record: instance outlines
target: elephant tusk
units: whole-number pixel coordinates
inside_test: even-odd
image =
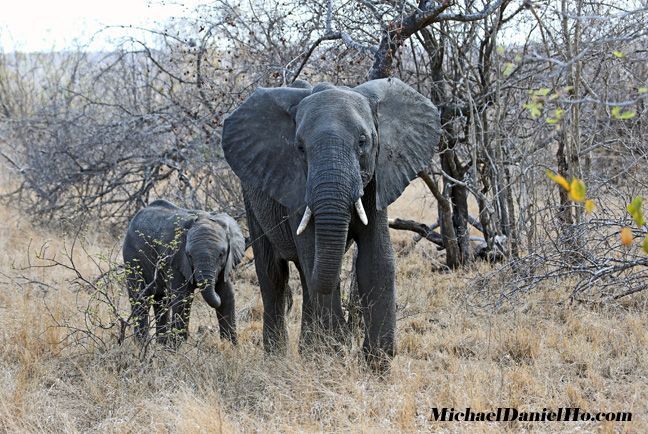
[[[368,225],[368,219],[363,206],[361,198],[360,198],[356,201],[355,206],[356,210],[360,219],[364,225]]]
[[[298,228],[296,232],[297,235],[300,235],[306,228],[311,218],[312,214],[312,213],[309,207],[307,206],[305,210],[304,214]]]

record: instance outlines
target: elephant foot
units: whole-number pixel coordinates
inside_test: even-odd
[[[281,335],[272,337],[270,336],[264,336],[263,343],[264,350],[267,355],[273,357],[284,357],[287,353],[287,336],[282,334]]]
[[[265,345],[264,343],[264,350],[266,357],[273,358],[282,358],[286,356],[287,352],[287,347],[284,345]]]
[[[183,332],[167,332],[157,336],[157,342],[169,350],[177,351],[183,343],[187,341],[188,337],[187,333]]]
[[[381,376],[388,374],[394,354],[393,345],[385,349],[367,346],[365,342],[363,346],[364,357],[368,367],[375,373]]]

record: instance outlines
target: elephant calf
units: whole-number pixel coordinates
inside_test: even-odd
[[[150,306],[154,308],[157,337],[165,343],[186,341],[191,305],[195,289],[199,288],[204,299],[217,313],[221,337],[236,343],[235,310],[234,293],[230,278],[233,268],[240,262],[244,251],[244,238],[238,225],[229,215],[222,213],[218,214],[180,208],[165,200],[156,200],[136,214],[129,225],[123,247],[123,254],[136,336],[140,342],[145,342],[148,337]]]

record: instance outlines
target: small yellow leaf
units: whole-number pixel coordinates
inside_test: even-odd
[[[551,170],[546,170],[546,175],[552,180],[563,187],[566,191],[570,191],[570,185],[566,179],[562,176],[558,174],[554,174]]]
[[[623,52],[619,51],[613,51],[612,53],[615,57],[620,58],[626,57],[625,56],[625,54]]]
[[[626,246],[632,245],[633,237],[632,231],[629,227],[625,227],[621,229],[620,233],[621,243]]]
[[[648,238],[647,236],[644,240],[643,245],[642,243],[642,248],[645,253],[648,254]]]
[[[595,204],[593,200],[589,199],[588,198],[585,202],[584,207],[585,207],[585,211],[587,214],[591,214],[594,210],[595,208]]]
[[[550,89],[548,88],[541,88],[533,92],[533,94],[534,96],[543,97],[547,96],[550,92]]]
[[[584,202],[586,198],[586,193],[587,189],[586,186],[582,180],[574,178],[571,182],[569,193],[570,200],[577,202]]]
[[[638,93],[641,94],[648,93],[648,87],[643,86],[638,88]]]

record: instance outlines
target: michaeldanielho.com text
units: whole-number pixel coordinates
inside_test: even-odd
[[[451,408],[432,408],[431,420],[441,422],[497,422],[518,421],[541,422],[569,422],[592,421],[604,421],[627,422],[632,420],[632,412],[592,412],[584,411],[579,408],[559,408],[554,411],[544,408],[540,411],[519,411],[514,408],[497,408],[496,410],[483,412],[474,411],[469,408],[458,410]]]

